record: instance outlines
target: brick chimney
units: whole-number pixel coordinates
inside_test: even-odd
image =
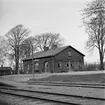
[[[56,45],[52,45],[52,49],[55,49],[59,46]]]

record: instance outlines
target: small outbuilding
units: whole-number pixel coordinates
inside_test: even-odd
[[[48,72],[52,73],[65,72],[74,71],[78,69],[80,70],[83,69],[84,65],[84,57],[85,55],[77,50],[71,46],[57,47],[55,44],[52,48],[52,49],[45,48],[45,50],[44,51],[36,52],[34,55],[34,72],[42,73],[43,72]],[[24,72],[27,73],[32,73],[32,56],[30,57],[26,57],[28,58],[23,59]]]
[[[3,67],[3,65],[1,65],[0,70],[0,75],[10,75],[12,72],[12,68],[10,67]]]

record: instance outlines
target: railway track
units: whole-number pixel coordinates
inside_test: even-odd
[[[30,82],[26,82],[30,85],[41,85],[54,86],[61,86],[74,87],[78,87],[91,88],[96,88],[105,89],[105,84],[99,83],[86,83],[72,82],[62,82],[48,81],[28,81]]]
[[[42,91],[36,91],[24,89],[17,88],[5,87],[1,86],[3,87],[0,87],[0,93],[12,95],[23,97],[31,98],[34,99],[38,99],[48,101],[54,102],[67,104],[72,105],[88,105],[86,104],[91,105],[105,105],[105,99],[97,98],[93,97],[89,97],[85,96],[85,97],[83,96],[71,95],[59,93],[46,92]]]

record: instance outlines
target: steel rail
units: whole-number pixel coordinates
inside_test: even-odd
[[[92,84],[88,83],[82,83],[68,82],[69,83],[61,82],[62,83],[58,82],[54,82],[40,81],[34,81],[36,82],[31,81],[30,82],[26,82],[30,85],[41,85],[54,86],[61,86],[74,87],[78,87],[91,88],[96,88],[105,89],[105,85],[103,84],[98,84],[92,83],[94,84],[90,83]]]
[[[30,98],[33,98],[43,100],[49,101],[62,103],[76,105],[86,105],[83,103],[84,104],[80,103],[82,104],[76,102],[72,102],[71,100],[71,102],[67,100],[67,101],[63,100],[59,99],[61,100],[52,98],[49,98],[54,96],[60,98],[58,97],[66,98],[67,96],[67,99],[70,98],[75,98],[75,100],[79,100],[77,99],[82,100],[88,100],[89,103],[91,100],[98,101],[96,100],[103,101],[105,102],[105,99],[101,98],[93,97],[86,96],[72,95],[68,94],[56,93],[52,92],[38,91],[31,90],[25,89],[16,88],[6,87],[0,87],[0,92],[5,94],[9,94],[19,96]],[[88,105],[93,105],[91,103]],[[37,94],[36,96],[34,95]]]

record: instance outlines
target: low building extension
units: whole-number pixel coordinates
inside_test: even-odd
[[[53,49],[49,49],[46,47],[44,51],[36,52],[34,55],[33,60],[32,60],[32,56],[30,57],[26,57],[28,58],[23,59],[24,72],[27,73],[31,73],[33,72],[32,69],[32,64],[33,64],[32,62],[34,59],[34,72],[36,72],[40,73],[44,72],[57,73],[66,72],[73,71],[78,70],[76,69],[82,70],[84,65],[84,54],[83,54],[71,46],[58,47],[55,45],[51,48]]]
[[[0,70],[0,75],[8,75],[12,74],[12,68],[10,67],[3,67],[3,65],[1,65]]]

